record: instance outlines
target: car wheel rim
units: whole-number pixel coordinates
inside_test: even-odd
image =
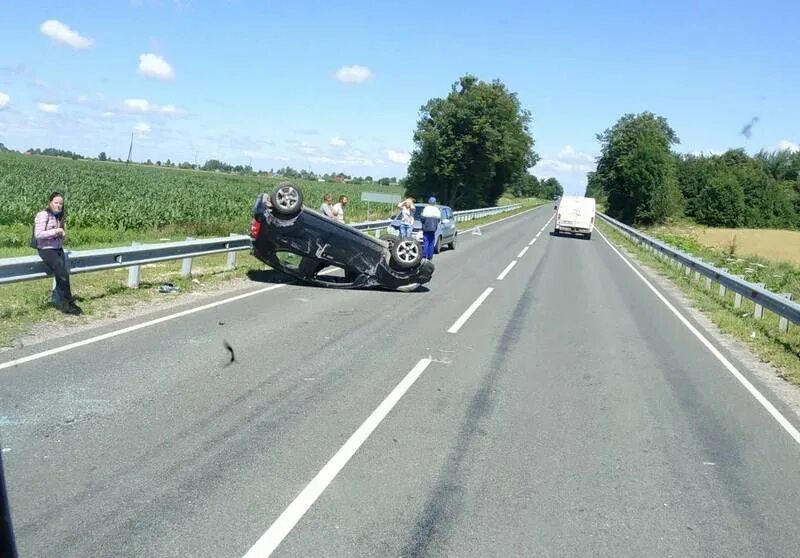
[[[279,206],[287,210],[295,207],[299,198],[297,190],[292,187],[284,187],[277,190],[276,202]]]
[[[406,263],[412,262],[416,260],[419,254],[419,250],[416,243],[408,242],[404,242],[398,245],[397,252],[398,258],[402,261]]]

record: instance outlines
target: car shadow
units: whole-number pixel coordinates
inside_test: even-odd
[[[337,285],[337,283],[346,283],[345,277],[329,276],[325,278],[326,285],[322,285],[307,281],[301,280],[280,271],[270,269],[265,270],[249,270],[246,274],[251,281],[274,284],[283,284],[292,283],[306,287],[320,289],[339,289],[355,291],[369,291],[400,292],[380,288],[375,286],[351,287],[342,287]],[[431,292],[429,288],[425,286],[420,286],[413,291],[405,292],[401,294],[419,294]]]
[[[246,276],[252,281],[264,283],[279,284],[291,283],[296,281],[296,279],[289,275],[279,271],[271,269],[261,270],[251,270],[253,269],[247,271]]]

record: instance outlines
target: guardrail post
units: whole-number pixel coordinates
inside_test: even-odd
[[[779,317],[779,331],[784,332],[784,333],[788,331],[788,327],[789,323],[788,319],[784,317]],[[792,293],[783,293],[780,295],[790,300],[794,299]]]
[[[725,286],[726,285],[720,284],[719,291],[719,296],[721,297],[725,297],[727,290]]]
[[[740,308],[742,304],[742,295],[738,293],[735,293],[734,298],[734,308]]]
[[[181,276],[186,278],[191,276],[192,264],[192,257],[182,258],[182,265]],[[186,240],[188,241],[196,239],[193,237],[187,237]]]
[[[758,303],[753,303],[755,304],[754,311],[754,318],[757,319],[762,319],[763,317],[763,307],[762,305]],[[757,283],[757,285],[763,288],[765,288],[765,284],[763,283]]]
[[[712,288],[712,280],[710,277],[706,277],[705,282],[705,286],[706,290],[711,290]]]
[[[226,271],[230,271],[236,268],[236,251],[231,250],[227,254],[227,259],[225,269]],[[230,233],[229,236],[232,237],[238,236],[234,233]]]
[[[136,265],[128,268],[128,273],[127,288],[138,288],[140,280],[140,265]],[[131,246],[139,246],[142,244],[138,242],[132,242]]]

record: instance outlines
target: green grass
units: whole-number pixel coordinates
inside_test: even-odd
[[[778,328],[778,316],[765,310],[762,319],[753,318],[754,304],[745,299],[739,308],[734,308],[734,295],[729,290],[724,297],[719,297],[719,285],[713,282],[710,290],[706,290],[704,277],[697,281],[693,276],[687,276],[681,268],[667,263],[636,244],[601,220],[597,225],[611,241],[637,256],[639,260],[675,283],[693,301],[697,308],[703,312],[723,331],[734,336],[750,348],[762,361],[771,363],[777,368],[781,377],[795,384],[800,384],[800,328],[791,323],[788,332],[780,332]],[[671,238],[668,234],[660,239],[672,243],[676,247],[701,257],[717,266],[720,259],[733,273],[754,262],[731,261],[724,255],[714,253],[684,237]],[[764,269],[756,266],[743,269],[755,269],[747,278],[752,281],[772,278],[772,285],[781,285],[782,289],[796,288],[796,268],[786,267],[782,264],[763,264]],[[776,269],[783,271],[780,277],[774,277]]]

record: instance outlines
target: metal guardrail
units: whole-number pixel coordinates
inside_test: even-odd
[[[792,301],[790,293],[780,294],[767,290],[763,284],[750,282],[743,278],[718,268],[698,258],[676,249],[604,214],[598,213],[601,218],[631,240],[661,257],[670,259],[683,267],[687,275],[695,274],[706,278],[706,287],[710,289],[713,281],[720,285],[719,294],[724,297],[727,289],[735,293],[734,306],[739,308],[743,298],[751,301],[755,304],[754,317],[761,320],[765,308],[779,316],[779,327],[781,331],[787,331],[789,321],[800,326],[800,304]]]
[[[131,246],[79,251],[66,251],[68,265],[71,274],[91,272],[128,267],[129,272],[127,284],[130,288],[138,287],[141,265],[183,259],[181,275],[187,277],[191,275],[192,258],[215,254],[228,253],[225,270],[234,269],[236,252],[251,249],[251,238],[246,235],[232,234],[228,237],[201,239],[188,239],[184,241],[148,244],[133,243]],[[37,255],[19,257],[0,259],[0,285],[45,278],[52,274]],[[453,212],[457,221],[471,220],[501,213],[520,208],[521,204],[510,205]],[[379,232],[389,226],[392,220],[383,220],[349,224],[364,232],[374,231]]]
[[[522,204],[511,204],[503,206],[497,206],[486,208],[468,210],[454,211],[453,214],[456,221],[460,222],[482,218],[517,209],[522,207]],[[380,220],[351,224],[349,225],[366,232],[373,231],[378,231],[388,227],[392,220]]]

